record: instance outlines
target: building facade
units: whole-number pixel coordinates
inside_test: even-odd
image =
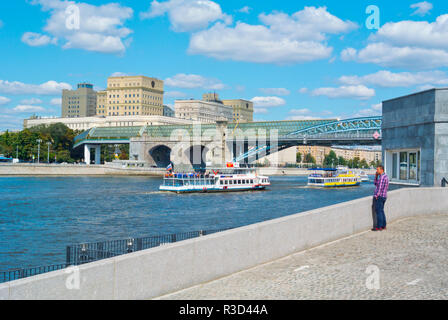
[[[62,96],[61,113],[62,117],[67,118],[88,117],[96,115],[97,101],[97,93],[93,89],[93,85],[88,83],[79,83],[77,90],[68,90],[64,89],[62,92]]]
[[[382,141],[384,164],[386,172],[392,183],[425,186],[440,186],[443,178],[448,179],[448,87],[447,88],[433,89],[385,101],[383,103]]]
[[[175,113],[173,109],[172,109],[168,106],[165,105],[163,111],[163,115],[167,117],[175,117]]]
[[[100,116],[106,116],[107,114],[107,91],[98,91],[97,94],[97,101],[96,114]]]
[[[158,116],[150,116],[132,115],[130,116],[100,116],[90,117],[68,118],[37,118],[39,117],[24,120],[24,128],[29,128],[40,125],[49,125],[57,123],[62,123],[71,129],[76,130],[87,130],[96,127],[113,127],[155,125],[176,125],[191,124],[192,121],[172,117]]]
[[[369,164],[373,162],[381,161],[382,157],[382,152],[379,150],[372,150],[352,148],[335,147],[317,146],[305,145],[301,145],[297,147],[297,152],[300,152],[302,155],[302,160],[306,154],[311,154],[316,160],[316,164],[322,164],[326,155],[330,154],[330,151],[334,151],[337,157],[342,157],[347,160],[353,159],[357,157],[361,160],[365,160]]]
[[[233,111],[232,107],[223,104],[219,99],[219,94],[213,93],[211,94],[204,94],[202,100],[175,100],[175,115],[177,118],[190,120],[205,123],[216,123],[216,121],[226,121],[233,122]]]
[[[98,111],[104,111],[104,113],[98,113],[99,115],[112,116],[163,116],[164,112],[163,100],[164,88],[164,82],[158,79],[141,76],[120,76],[118,77],[109,77],[107,82],[106,97],[105,104],[98,104]]]
[[[232,99],[230,100],[222,100],[223,104],[229,106],[233,107],[233,122],[253,122],[253,115],[254,111],[253,106],[253,102],[247,100],[239,99]]]

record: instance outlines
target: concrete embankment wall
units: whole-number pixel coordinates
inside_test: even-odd
[[[372,225],[371,208],[372,197],[359,199],[247,226],[203,237],[188,240],[79,266],[80,289],[69,289],[76,273],[68,273],[62,270],[14,281],[0,285],[0,298],[7,299],[143,299],[159,296],[224,276],[303,250],[370,229]],[[391,191],[385,207],[388,222],[411,216],[429,214],[448,213],[448,188],[414,188]]]
[[[287,168],[267,167],[260,167],[259,170],[260,175],[275,176],[306,176],[310,174],[310,170],[309,170],[305,168]],[[376,170],[374,169],[369,169],[365,170],[362,171],[364,171],[368,174],[370,175],[374,175]]]
[[[112,167],[101,165],[58,165],[36,164],[0,164],[0,176],[52,176],[50,175],[59,176],[82,175],[139,175],[160,176],[164,174],[164,169],[134,168],[128,168]]]

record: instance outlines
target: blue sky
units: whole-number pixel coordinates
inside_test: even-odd
[[[271,1],[249,0],[242,1],[178,0],[142,1],[138,0],[108,1],[15,0],[0,2],[0,131],[22,129],[23,119],[33,114],[59,117],[61,90],[85,81],[93,83],[97,89],[105,89],[107,77],[113,74],[144,75],[165,80],[165,104],[173,105],[176,98],[200,98],[203,92],[217,91],[223,99],[240,98],[255,101],[255,120],[274,120],[324,118],[343,118],[381,114],[381,101],[428,88],[448,86],[448,4],[444,1]],[[379,10],[379,29],[366,28],[366,7],[374,4]]]

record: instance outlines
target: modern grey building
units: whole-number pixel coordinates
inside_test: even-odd
[[[175,113],[174,110],[173,110],[168,106],[164,105],[163,108],[163,116],[168,117],[175,117]]]
[[[425,91],[389,100],[383,101],[382,110],[383,117],[382,128],[382,145],[385,170],[392,183],[426,186],[440,186],[443,178],[448,178],[448,88],[439,88]]]
[[[88,83],[79,83],[77,90],[63,90],[62,95],[62,109],[61,114],[63,118],[88,117],[96,115],[97,101],[97,92],[93,90],[93,85]]]

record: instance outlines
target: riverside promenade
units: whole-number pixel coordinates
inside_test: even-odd
[[[106,165],[91,165],[69,164],[24,164],[0,164],[0,176],[75,176],[82,175],[80,176],[121,175],[163,176],[165,170],[158,168],[125,168],[120,166]]]
[[[439,215],[419,216],[402,219],[389,224],[386,231],[378,232],[367,231],[322,245],[315,248],[292,254],[286,257],[213,281],[157,298],[161,299],[176,299],[197,300],[216,299],[220,300],[233,299],[237,300],[280,299],[448,299],[448,213]],[[368,286],[371,271],[378,271],[378,287]]]
[[[165,172],[165,168],[133,167],[127,167],[113,163],[108,163],[104,165],[90,165],[68,164],[25,164],[22,163],[18,164],[0,164],[0,176],[59,176],[82,175],[135,175],[158,176],[162,176]],[[262,175],[275,176],[307,176],[310,172],[307,168],[293,168],[271,167],[260,167],[258,172]],[[370,169],[364,170],[366,173],[371,175],[375,174],[375,170]]]
[[[335,299],[424,298],[447,299],[447,258],[448,188],[405,188],[389,192],[385,208],[388,221],[388,231],[372,232],[371,196],[228,230],[80,265],[70,269],[64,269],[0,284],[0,299],[152,299],[156,298],[249,299],[265,298],[273,299],[328,298]]]

